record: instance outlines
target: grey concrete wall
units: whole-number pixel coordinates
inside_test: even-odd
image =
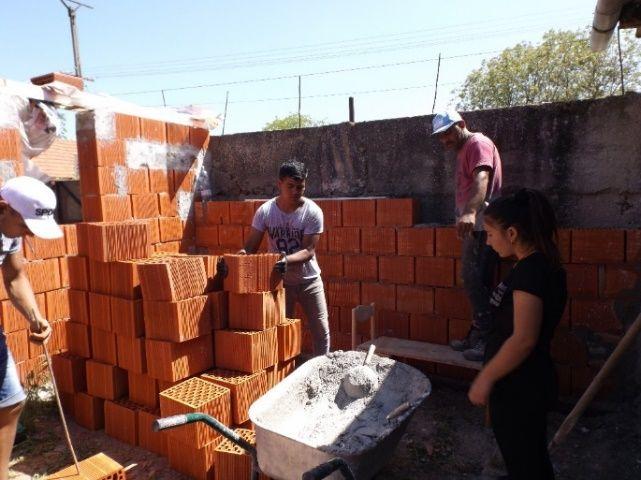
[[[546,191],[556,208],[561,226],[579,227],[637,227],[641,225],[641,94],[632,94],[600,100],[549,104],[538,106],[470,112],[464,115],[470,129],[484,133],[495,141],[503,160],[505,190],[524,185]],[[454,189],[454,154],[443,151],[437,140],[427,135],[432,116],[422,116],[288,131],[247,133],[214,138],[209,147],[213,158],[212,178],[215,198],[240,198],[272,196],[275,192],[275,178],[279,163],[293,157],[306,163],[310,169],[307,193],[310,197],[353,196],[377,196],[414,197],[420,200],[422,222],[451,224]]]

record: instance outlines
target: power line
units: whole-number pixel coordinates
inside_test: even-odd
[[[333,74],[401,66],[438,61],[438,57],[430,57],[399,62],[395,62],[379,64],[367,65],[356,67],[320,71],[301,74],[284,75],[268,77],[263,77],[225,82],[189,85],[185,86],[159,89],[152,89],[133,91],[114,93],[113,96],[124,96],[187,90],[191,89],[210,88],[224,86],[247,84],[298,78],[299,76],[303,77],[320,76]],[[502,52],[504,49],[490,50],[448,56],[442,56],[440,60],[451,60]],[[573,40],[565,42],[558,42],[554,44],[560,46],[578,43],[582,43],[585,40]]]
[[[223,86],[235,85],[296,78],[300,76],[305,77],[316,76],[365,70],[400,66],[437,61],[439,57],[418,59],[406,61],[371,65],[313,72],[297,75],[287,75],[249,79],[226,82],[211,83],[169,88],[144,90],[116,93],[114,95],[126,96],[130,95],[175,91]],[[456,59],[482,55],[499,52],[502,50],[489,50],[487,51],[442,57],[442,59]]]
[[[192,58],[190,59],[171,60],[141,63],[136,61],[135,68],[143,66],[149,67],[172,64],[178,64],[182,65],[189,62],[198,62],[210,60],[245,57],[254,58],[258,56],[280,52],[307,50],[322,47],[333,47],[349,44],[366,44],[378,43],[394,37],[411,36],[446,30],[455,30],[451,33],[470,32],[469,26],[491,24],[494,30],[498,25],[505,24],[514,26],[516,20],[534,17],[541,17],[545,19],[551,16],[555,18],[564,13],[579,12],[580,10],[576,8],[569,9],[565,8],[543,12],[534,12],[497,20],[493,19],[456,24],[389,34],[376,35],[343,40],[304,45],[293,47],[285,47],[254,51],[233,53],[214,56]],[[117,70],[132,65],[122,64],[95,66],[94,74],[107,72],[111,70]]]
[[[391,52],[401,50],[415,49],[421,47],[441,45],[455,42],[459,43],[505,35],[511,33],[519,33],[527,31],[536,30],[549,24],[545,24],[527,27],[510,25],[509,28],[492,30],[475,33],[458,34],[447,37],[440,36],[436,39],[432,39],[383,45],[348,47],[344,49],[334,49],[327,51],[305,53],[295,56],[285,56],[275,57],[271,56],[236,60],[220,63],[196,64],[192,65],[184,63],[179,66],[170,66],[166,68],[153,68],[128,70],[100,75],[92,74],[97,78],[139,77],[153,75],[168,75],[178,73],[185,73],[185,68],[192,72],[210,71],[298,63],[377,53]]]
[[[434,87],[436,84],[422,84],[410,86],[382,89],[367,90],[344,92],[335,92],[301,96],[300,98],[305,99],[326,98],[339,96],[360,95],[379,93],[385,93],[412,90],[424,88]],[[253,103],[257,103],[277,101],[287,101],[299,99],[299,96],[291,96],[289,97],[276,97],[256,99],[244,99],[227,102],[230,104]],[[219,105],[223,102],[209,102],[207,103],[201,103],[200,105],[206,106],[213,105]],[[452,85],[460,83],[458,82],[450,82],[442,83],[442,82],[438,85]],[[155,108],[161,105],[153,105]]]

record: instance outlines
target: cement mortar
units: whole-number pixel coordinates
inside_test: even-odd
[[[386,416],[401,404],[419,397],[418,389],[425,387],[424,382],[411,382],[417,373],[413,368],[390,359],[374,355],[367,367],[374,374],[373,378],[377,383],[369,394],[361,398],[350,398],[342,387],[343,380],[353,367],[362,366],[365,356],[365,352],[339,351],[328,354],[318,369],[310,371],[304,381],[297,384],[272,407],[261,419],[270,430],[324,451],[341,456],[348,456],[373,447],[402,421],[403,416],[387,421]]]
[[[378,375],[368,366],[356,366],[347,373],[342,382],[342,386],[344,390],[350,398],[357,399],[364,397],[373,393],[378,387]]]

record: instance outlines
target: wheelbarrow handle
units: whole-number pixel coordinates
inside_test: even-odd
[[[345,460],[341,458],[334,458],[334,459],[319,465],[311,469],[303,474],[302,480],[321,480],[333,473],[340,470],[346,480],[355,480],[355,477],[349,466]]]
[[[220,422],[215,418],[203,413],[189,413],[156,419],[152,425],[152,429],[156,432],[196,422],[204,422],[230,441],[247,451],[253,458],[256,458],[256,450],[254,446],[249,443],[235,432]]]

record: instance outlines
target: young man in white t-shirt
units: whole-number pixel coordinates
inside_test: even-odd
[[[283,256],[274,267],[282,272],[286,293],[286,316],[293,319],[295,303],[299,303],[308,319],[312,335],[315,355],[322,355],[329,352],[330,341],[327,306],[320,269],[315,256],[315,249],[323,229],[323,213],[319,206],[311,200],[303,196],[308,170],[303,163],[291,159],[280,166],[278,185],[279,195],[263,204],[256,212],[252,224],[252,231],[241,253],[255,253],[263,238],[264,232],[268,233],[268,245],[271,252],[283,253]]]

